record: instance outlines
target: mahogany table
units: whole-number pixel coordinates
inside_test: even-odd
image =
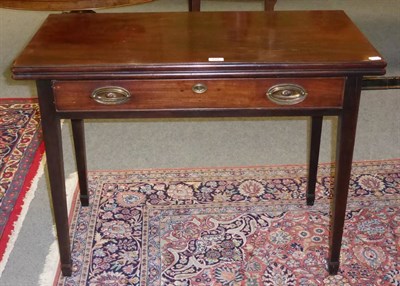
[[[217,12],[110,14],[51,14],[14,63],[12,68],[14,78],[36,80],[40,107],[50,182],[61,260],[62,273],[68,277],[72,271],[60,126],[60,119],[71,119],[72,123],[82,205],[88,205],[87,178],[83,120],[90,118],[146,118],[225,117],[312,116],[312,124],[307,201],[309,205],[313,204],[323,115],[338,116],[337,154],[328,263],[329,274],[337,274],[338,268],[356,129],[362,76],[367,75],[383,75],[386,63],[343,11],[288,11],[283,12]]]

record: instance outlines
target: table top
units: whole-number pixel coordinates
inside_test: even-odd
[[[386,64],[381,56],[346,15],[343,11],[280,11],[276,12],[205,12],[191,13],[183,12],[161,13],[130,13],[64,14],[50,15],[28,45],[13,64],[13,73],[15,79],[64,79],[118,77],[148,77],[211,76],[216,73],[231,76],[243,75],[247,77],[286,74],[358,74],[362,75],[383,74]]]

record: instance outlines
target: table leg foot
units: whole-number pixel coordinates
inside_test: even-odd
[[[307,194],[306,197],[307,205],[309,206],[313,206],[315,201],[315,194]]]
[[[80,195],[80,199],[81,205],[82,206],[86,207],[89,206],[89,199],[88,195]]]
[[[64,276],[68,276],[68,277],[72,275],[72,264],[62,264],[61,267],[62,275]]]
[[[339,262],[335,261],[329,261],[328,264],[328,270],[330,275],[337,275],[339,268]]]

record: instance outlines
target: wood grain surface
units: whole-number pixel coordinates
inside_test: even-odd
[[[208,108],[221,109],[276,109],[320,108],[341,108],[345,82],[343,78],[332,78],[326,79],[316,78],[312,79],[290,78],[288,79],[252,79],[248,80],[238,79],[197,79],[189,80],[150,80],[100,81],[58,81],[53,84],[56,108],[61,111],[108,111],[129,110],[178,109],[204,109]],[[267,90],[277,84],[289,83],[302,86],[308,94],[304,101],[296,104],[283,106],[270,101],[266,95]],[[116,105],[104,105],[93,100],[90,96],[95,89],[108,86],[116,86],[124,88],[132,94],[128,102]],[[197,94],[192,91],[192,87],[197,83],[201,83],[207,86],[207,91],[202,94]]]
[[[14,63],[13,70],[15,78],[47,79],[68,78],[82,78],[82,73],[94,79],[105,75],[120,77],[140,75],[149,77],[167,74],[174,76],[173,71],[179,71],[179,75],[197,73],[212,76],[215,71],[233,71],[241,76],[252,76],[258,72],[286,72],[304,73],[315,71],[319,74],[323,71],[334,73],[383,74],[386,64],[379,54],[346,15],[341,11],[281,11],[277,12],[193,12],[109,14],[76,14],[50,15],[41,28]]]

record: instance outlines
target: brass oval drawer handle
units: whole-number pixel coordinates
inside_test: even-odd
[[[293,105],[302,102],[306,97],[307,96],[307,92],[302,86],[294,84],[278,84],[273,86],[268,90],[266,96],[267,94],[268,99],[277,104],[284,105]]]
[[[131,95],[129,91],[124,88],[116,86],[108,86],[104,87],[101,87],[96,89],[92,92],[91,97],[93,99],[97,102],[102,104],[111,105],[121,104],[126,102],[130,99]]]
[[[207,87],[205,84],[201,83],[196,83],[198,84],[193,85],[192,90],[194,93],[201,94],[206,92],[208,88]]]

